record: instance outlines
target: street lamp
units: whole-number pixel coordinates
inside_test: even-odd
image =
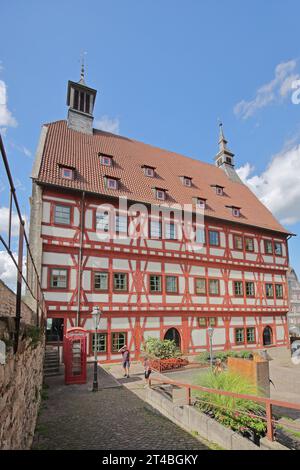
[[[98,336],[97,332],[100,320],[102,313],[98,306],[94,306],[93,309],[92,313],[92,317],[94,322],[95,338],[94,347],[94,373],[93,386],[92,391],[94,392],[98,391],[98,378],[97,357],[97,352]]]
[[[207,330],[209,338],[210,346],[210,363],[211,371],[213,368],[213,356],[212,343],[212,339],[214,331],[214,328],[210,326]]]

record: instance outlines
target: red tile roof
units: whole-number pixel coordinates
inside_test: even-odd
[[[94,130],[93,136],[69,129],[65,120],[47,124],[48,130],[38,180],[43,183],[111,196],[127,196],[129,200],[158,204],[152,187],[164,188],[168,190],[166,203],[192,204],[194,197],[207,199],[207,207],[205,211],[205,215],[224,220],[272,230],[287,234],[287,230],[283,228],[270,212],[244,184],[231,181],[223,171],[215,166],[121,136],[98,130]],[[62,178],[60,168],[63,165],[76,168],[76,178],[72,180]],[[106,188],[104,178],[105,174],[119,179],[119,190],[113,190]],[[101,164],[98,153],[113,156],[113,166],[109,167]],[[143,164],[156,168],[154,178],[147,177],[142,168]],[[180,178],[183,174],[192,177],[192,187],[184,186]],[[228,206],[241,207],[241,218],[234,217]],[[224,196],[217,196],[215,189],[210,185],[218,185],[224,188]]]

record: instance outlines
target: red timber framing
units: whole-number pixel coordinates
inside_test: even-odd
[[[108,361],[120,360],[119,355],[112,352],[112,333],[126,333],[128,345],[134,358],[138,358],[143,341],[148,335],[163,338],[170,328],[176,328],[179,334],[181,350],[187,354],[196,354],[209,348],[207,329],[199,326],[199,317],[216,318],[214,337],[214,350],[265,347],[263,343],[263,330],[268,325],[272,330],[272,346],[288,345],[287,316],[288,304],[286,274],[288,266],[288,256],[286,235],[209,218],[205,218],[206,238],[208,242],[208,230],[219,231],[219,246],[206,244],[201,252],[188,251],[185,240],[169,240],[129,239],[129,242],[97,239],[95,229],[96,206],[102,203],[115,204],[114,200],[106,200],[86,195],[83,203],[81,195],[46,189],[43,193],[43,217],[42,228],[43,250],[43,286],[48,309],[48,318],[64,318],[64,330],[70,327],[78,326],[86,328],[90,334],[88,352],[92,355],[91,338],[93,332],[90,312],[95,304],[104,311],[103,324],[98,331],[107,334],[106,351],[99,353],[99,360]],[[70,227],[54,225],[53,212],[55,204],[72,206]],[[68,269],[68,289],[50,289],[50,272],[53,268]],[[255,327],[255,344],[235,344],[235,328]],[[265,292],[265,283],[283,284],[283,299],[267,299]],[[281,257],[264,253],[265,239],[282,243],[283,253]],[[94,289],[94,272],[108,272],[108,290]],[[126,274],[127,283],[125,291],[115,291],[113,286],[115,273]],[[150,275],[161,275],[161,292],[150,292]],[[206,295],[195,294],[195,278],[206,279]],[[166,276],[176,277],[177,291],[170,293],[166,291]],[[218,280],[219,294],[209,295],[209,280]],[[238,298],[234,293],[234,281],[242,281],[244,294]],[[255,297],[246,297],[245,282],[254,282]],[[243,249],[235,250],[234,235],[243,237]],[[80,216],[82,206],[84,210],[81,257],[79,253],[81,235]],[[253,238],[254,250],[250,252],[245,249],[245,238]]]

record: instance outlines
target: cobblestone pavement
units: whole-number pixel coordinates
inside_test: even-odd
[[[170,450],[174,449],[185,450],[202,450],[207,449],[206,445],[159,414],[128,388],[120,385],[108,374],[104,370],[100,369],[99,383],[105,387],[94,393],[90,391],[92,380],[92,368],[89,367],[88,385],[71,385],[65,386],[63,376],[54,377],[46,379],[48,399],[44,400],[38,421],[32,449],[92,449],[96,450],[105,449],[121,449]],[[138,383],[141,394],[144,388],[138,374],[127,380],[136,389]]]

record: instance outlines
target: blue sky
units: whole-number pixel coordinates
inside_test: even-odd
[[[299,45],[299,31],[300,3],[296,0],[241,1],[237,0],[181,0],[121,0],[101,1],[54,0],[50,2],[33,0],[22,1],[12,0],[1,4],[0,62],[0,126],[5,133],[4,139],[23,212],[29,214],[28,198],[31,190],[30,174],[41,125],[46,122],[66,118],[66,88],[68,79],[79,80],[81,51],[87,51],[87,83],[98,90],[95,112],[95,119],[107,128],[148,143],[179,152],[211,163],[217,150],[218,130],[218,119],[222,120],[230,148],[236,155],[236,164],[243,178],[291,232],[300,232],[300,105],[293,104],[291,83],[299,78],[300,70]],[[291,262],[300,274],[299,240],[295,238],[290,241]],[[0,211],[8,205],[3,175],[0,175]]]

